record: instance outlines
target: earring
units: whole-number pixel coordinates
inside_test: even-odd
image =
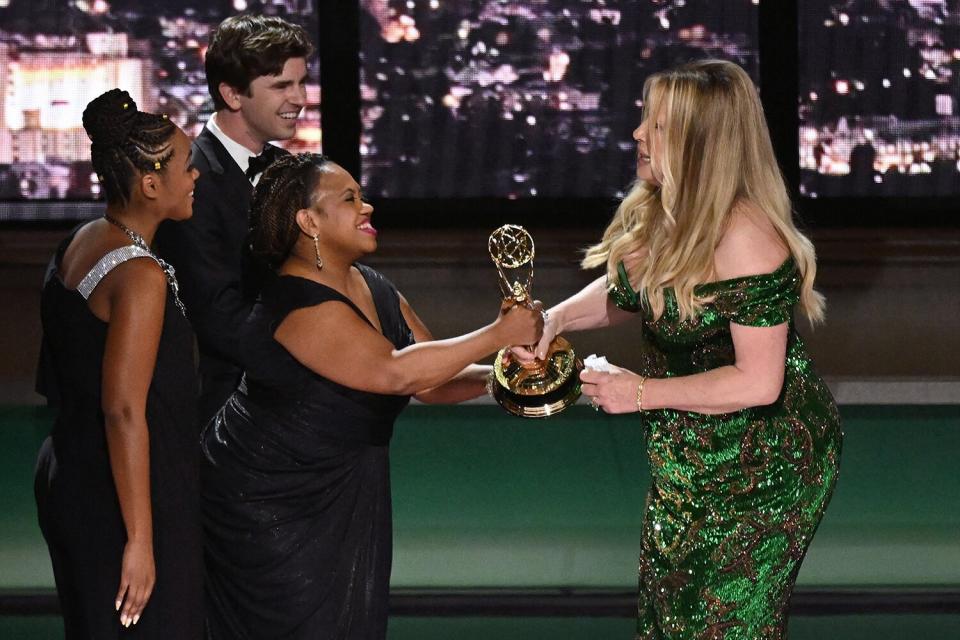
[[[317,235],[312,236],[314,242],[316,255],[316,266],[319,272],[323,267],[323,261],[320,254],[319,245],[319,236]]]

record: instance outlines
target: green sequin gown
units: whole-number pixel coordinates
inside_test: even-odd
[[[786,611],[800,565],[832,494],[838,472],[842,435],[835,399],[815,371],[792,321],[792,310],[798,300],[801,278],[791,258],[774,272],[699,285],[694,292],[702,298],[712,298],[695,318],[681,322],[673,290],[665,290],[665,311],[657,321],[632,289],[621,264],[619,280],[609,287],[611,299],[619,308],[642,313],[646,350],[641,374],[656,378],[690,375],[735,363],[730,324],[764,327],[790,323],[782,395],[773,404],[717,415],[671,410],[652,410],[643,413],[652,480],[645,510],[639,571],[638,640],[779,640],[786,637]]]

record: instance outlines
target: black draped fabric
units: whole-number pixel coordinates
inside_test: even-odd
[[[282,275],[260,297],[241,334],[248,368],[241,386],[206,427],[202,438],[205,461],[202,472],[209,634],[214,640],[260,640],[269,638],[382,639],[386,633],[392,533],[388,449],[395,419],[409,401],[408,396],[379,395],[350,389],[319,376],[296,361],[273,337],[276,328],[291,311],[325,303],[346,304],[366,318],[354,304],[334,290],[307,279]],[[413,336],[400,312],[399,297],[393,285],[373,269],[358,265],[371,291],[384,335],[397,349],[413,344]],[[350,359],[349,344],[329,358]]]
[[[101,402],[102,363],[108,324],[96,318],[79,292],[65,288],[58,274],[60,261],[73,233],[61,245],[47,273],[41,304],[43,343],[38,376],[40,389],[58,410],[51,434],[42,445],[36,470],[35,489],[40,526],[49,548],[68,640],[92,638],[199,639],[203,636],[203,580],[199,488],[199,431],[196,421],[197,382],[193,359],[193,335],[186,319],[180,314],[168,292],[156,364],[149,389],[146,408],[150,448],[150,490],[154,531],[155,589],[137,625],[124,630],[114,608],[126,535],[110,465]]]

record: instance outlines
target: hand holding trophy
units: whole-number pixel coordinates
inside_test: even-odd
[[[508,412],[518,416],[532,418],[546,417],[560,412],[575,402],[580,396],[579,372],[583,367],[569,342],[558,335],[551,343],[544,359],[521,362],[506,347],[499,352],[494,365],[492,395]],[[531,295],[535,249],[533,239],[523,227],[516,225],[502,225],[489,236],[488,250],[498,272],[501,291],[505,299],[518,304],[525,304],[532,300]]]

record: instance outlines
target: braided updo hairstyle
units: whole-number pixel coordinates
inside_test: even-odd
[[[112,204],[125,204],[130,200],[131,185],[139,173],[162,171],[173,154],[172,140],[177,127],[167,117],[139,111],[135,102],[127,92],[119,89],[113,89],[96,98],[87,105],[82,117],[83,126],[91,140],[92,164],[104,188],[107,201]]]
[[[320,176],[331,161],[325,155],[314,153],[302,153],[295,155],[285,155],[277,159],[265,170],[256,186],[251,205],[249,219],[249,240],[251,253],[273,270],[277,270],[291,253],[301,232],[296,220],[298,210],[311,207],[313,203],[313,194]]]

